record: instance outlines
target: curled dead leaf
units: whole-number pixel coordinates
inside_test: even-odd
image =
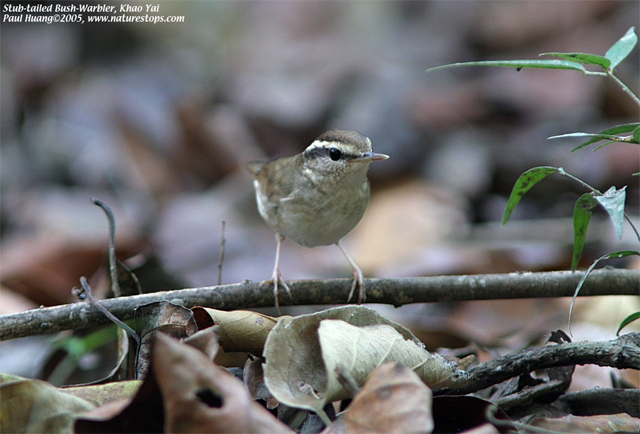
[[[143,305],[135,309],[135,328],[141,338],[140,348],[138,354],[136,378],[142,380],[148,371],[150,345],[155,331],[160,331],[165,334],[172,336],[178,339],[185,338],[196,333],[198,329],[193,317],[191,310],[179,305],[165,301],[154,302]]]
[[[262,355],[263,348],[268,335],[272,328],[276,325],[277,319],[272,317],[255,312],[239,310],[235,311],[224,311],[202,307],[194,307],[192,309],[195,321],[200,330],[215,325],[220,325],[220,345],[225,352],[248,352],[257,355]]]
[[[256,400],[260,399],[266,401],[266,408],[270,410],[277,407],[279,403],[271,394],[265,386],[262,366],[264,359],[258,357],[252,358],[247,358],[243,371],[243,381],[252,399]]]
[[[135,328],[138,332],[143,337],[147,334],[156,330],[160,330],[177,338],[184,338],[193,334],[198,330],[191,311],[183,306],[166,301],[149,303],[135,308]]]
[[[414,369],[424,382],[433,388],[460,387],[469,382],[469,374],[459,369],[457,365],[436,354],[427,352],[421,342],[406,328],[385,318],[372,309],[362,306],[346,306],[331,309],[309,315],[281,319],[270,333],[265,346],[266,363],[264,367],[265,383],[275,398],[288,406],[316,411],[328,426],[330,422],[322,409],[329,402],[350,397],[349,392],[341,384],[336,373],[337,366],[348,373],[361,386],[375,368],[384,362],[396,362]]]

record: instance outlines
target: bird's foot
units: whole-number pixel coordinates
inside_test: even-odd
[[[364,278],[363,274],[361,270],[346,251],[342,244],[342,239],[336,243],[336,244],[343,253],[346,258],[352,267],[354,279],[348,298],[347,303],[349,303],[354,293],[356,286],[359,286],[359,291],[358,304],[362,304],[366,299]]]
[[[356,286],[360,287],[359,288],[358,300],[358,304],[364,303],[366,299],[364,278],[363,274],[359,267],[355,266],[353,270],[353,274],[354,278],[350,292],[348,298],[347,303],[349,303],[354,293]]]
[[[273,283],[274,287],[275,306],[280,314],[279,298],[279,294],[278,285],[281,284],[285,289],[289,295],[290,299],[292,296],[289,287],[283,279],[279,270],[276,269],[271,279],[264,283]]]

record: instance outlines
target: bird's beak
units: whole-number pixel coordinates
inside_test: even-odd
[[[349,161],[364,163],[373,161],[384,160],[389,158],[389,156],[384,154],[371,152],[366,152],[360,156],[352,159]]]

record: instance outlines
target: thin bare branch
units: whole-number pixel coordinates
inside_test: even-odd
[[[421,277],[407,278],[366,279],[367,301],[371,303],[382,303],[397,306],[414,303],[453,301],[529,298],[572,297],[584,272],[549,272]],[[175,302],[190,308],[197,305],[226,310],[273,307],[273,285],[261,282],[246,281],[236,284],[168,291],[102,300],[98,302],[123,321],[133,318],[135,308],[142,305],[163,300]],[[0,340],[5,340],[106,324],[108,320],[102,313],[84,302],[37,309],[0,316]],[[305,280],[288,282],[293,298],[285,297],[282,305],[323,305],[344,303],[351,287],[351,279],[334,279],[330,280]],[[600,269],[593,271],[581,289],[580,296],[617,295],[640,295],[640,270]]]
[[[614,340],[599,342],[580,341],[534,348],[509,354],[474,367],[469,370],[472,378],[471,384],[467,387],[455,390],[445,389],[434,392],[435,395],[458,394],[465,394],[475,392],[509,379],[538,370],[564,366],[592,364],[612,367],[620,369],[640,369],[640,333],[629,333]]]

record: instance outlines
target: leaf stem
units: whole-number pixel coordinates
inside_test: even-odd
[[[608,76],[608,74],[604,72],[598,71],[586,71],[585,70],[584,75],[591,76],[600,76],[604,77]]]
[[[623,82],[610,71],[607,71],[606,75],[610,77],[620,85],[623,91],[629,95],[636,103],[636,104],[640,106],[640,98],[633,93]]]
[[[631,219],[627,213],[625,211],[624,215],[629,224],[634,232],[639,242],[640,242],[640,235],[637,229],[633,223]]]
[[[586,188],[590,190],[594,193],[598,195],[603,195],[600,191],[590,185],[582,180],[572,175],[560,168],[561,169],[558,173],[563,176],[569,177],[570,179],[574,180],[585,187]]]

